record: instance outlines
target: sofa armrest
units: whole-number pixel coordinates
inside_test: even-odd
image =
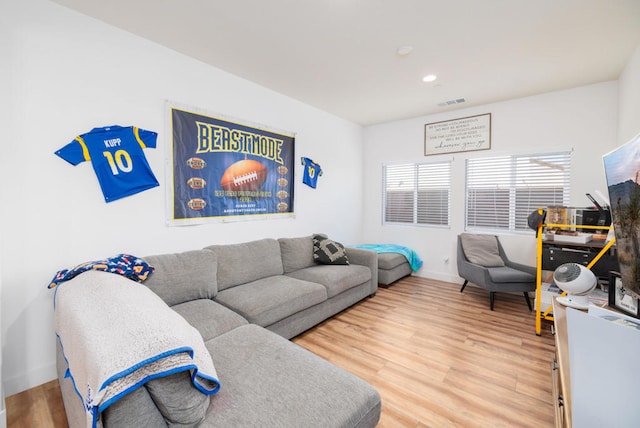
[[[378,256],[376,252],[369,250],[347,247],[345,249],[350,264],[362,265],[368,267],[371,271],[371,295],[375,294],[378,288]]]

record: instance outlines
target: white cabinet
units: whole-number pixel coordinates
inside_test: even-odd
[[[606,426],[620,428],[640,426],[640,408],[637,397],[640,390],[640,371],[637,366],[640,355],[640,320],[629,317],[607,309],[591,306],[588,312],[563,307],[554,301],[554,310],[558,359],[558,373],[560,380],[560,402],[564,415],[562,423],[556,426],[567,426],[576,428],[601,427]],[[567,339],[565,344],[558,343]],[[566,332],[566,339],[562,338]]]

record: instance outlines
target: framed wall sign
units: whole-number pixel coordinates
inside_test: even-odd
[[[491,113],[484,114],[451,120],[431,123],[425,125],[425,156],[456,152],[460,152],[491,149]]]
[[[624,313],[640,319],[640,307],[638,298],[633,295],[626,290],[623,285],[621,275],[620,273],[611,271],[610,274],[609,289],[608,294],[609,306],[614,308]]]

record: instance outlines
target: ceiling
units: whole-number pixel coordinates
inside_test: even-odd
[[[616,79],[640,42],[640,0],[264,0],[52,0],[61,4],[285,95],[362,125],[368,125],[441,112]],[[435,74],[439,78],[430,84],[421,81],[425,74]],[[398,49],[407,46],[413,48],[408,55],[398,55]],[[463,103],[446,105],[449,101],[462,99]]]

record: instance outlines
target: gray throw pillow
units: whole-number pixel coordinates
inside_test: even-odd
[[[338,242],[332,240],[325,236],[316,234],[313,238],[313,258],[316,263],[323,264],[348,265],[349,263],[347,255],[344,246]]]
[[[503,260],[500,256],[498,248],[497,238],[492,235],[481,235],[464,233],[460,235],[462,248],[466,258],[472,263],[485,267],[500,267],[505,265]]]

